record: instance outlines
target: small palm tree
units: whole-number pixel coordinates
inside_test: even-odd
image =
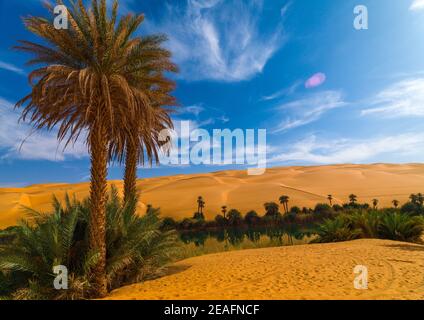
[[[203,210],[205,207],[205,203],[206,205],[205,201],[202,201],[200,205],[200,212],[203,216]]]
[[[327,198],[329,201],[330,206],[332,206],[332,203],[333,197],[330,193],[327,197]]]
[[[376,208],[377,210],[377,208],[379,201],[378,199],[373,199],[372,202],[374,211]]]
[[[398,208],[399,204],[399,201],[397,200],[393,200],[392,203],[395,208]]]
[[[283,195],[279,198],[280,204],[282,204],[286,214],[287,214],[289,210],[288,211],[289,196],[285,195]]]
[[[357,196],[354,194],[350,194],[349,196],[349,200],[351,205],[355,205],[357,201]]]
[[[224,218],[226,218],[227,208],[227,206],[223,206],[221,207],[221,211],[222,213]]]
[[[203,210],[205,206],[205,201],[204,201],[202,196],[199,196],[197,200],[198,207],[197,212],[201,213],[202,214],[203,214]]]

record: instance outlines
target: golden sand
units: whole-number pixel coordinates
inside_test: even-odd
[[[297,299],[424,299],[424,246],[391,241],[367,239],[341,243],[307,245],[228,252],[192,258],[174,264],[170,269],[168,275],[158,279],[120,288],[112,292],[107,299],[195,299],[209,300],[220,299],[251,299],[256,300],[269,299],[274,300]],[[355,275],[352,271],[356,265],[365,265],[368,269],[368,290],[355,289],[353,283]]]
[[[205,215],[210,219],[219,213],[222,205],[226,205],[230,208],[236,208],[243,213],[253,209],[262,215],[264,202],[277,201],[280,195],[285,194],[290,196],[290,206],[313,206],[319,202],[327,202],[327,195],[332,193],[335,203],[346,202],[349,194],[356,193],[359,201],[370,203],[373,198],[379,198],[381,206],[390,206],[393,198],[405,203],[411,193],[424,192],[424,164],[408,164],[402,165],[376,164],[374,165],[342,165],[307,167],[285,167],[268,169],[263,176],[248,176],[245,171],[224,171],[213,173],[152,178],[139,180],[137,185],[141,195],[140,211],[144,209],[146,204],[151,204],[162,209],[162,216],[170,216],[178,219],[192,216],[196,208],[196,200],[199,195],[203,196],[206,202]],[[40,210],[49,210],[51,206],[51,198],[54,193],[60,198],[67,192],[80,199],[88,196],[89,188],[88,182],[78,184],[52,184],[36,185],[23,188],[0,188],[0,229],[14,224],[24,216],[21,206],[28,206]],[[122,189],[122,181],[110,181],[116,185]]]

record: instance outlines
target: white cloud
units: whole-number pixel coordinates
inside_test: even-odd
[[[13,72],[20,75],[26,75],[26,74],[23,69],[16,67],[16,66],[9,63],[3,62],[5,61],[0,61],[0,69],[2,69]]]
[[[411,5],[409,9],[413,11],[423,10],[424,8],[424,0],[414,0]]]
[[[22,123],[18,123],[19,113],[13,110],[13,104],[4,99],[0,98],[0,149],[5,150],[5,154],[1,158],[13,158],[37,160],[62,161],[68,158],[81,158],[87,156],[87,149],[82,138],[74,145],[69,145],[64,152],[63,147],[58,144],[56,137],[57,131],[55,130],[48,132],[42,131],[33,132],[32,128],[27,124]]]
[[[162,21],[148,21],[149,31],[166,33],[169,37],[168,46],[173,53],[174,59],[181,67],[182,75],[185,79],[192,80],[208,79],[231,82],[249,79],[262,71],[267,62],[283,43],[282,25],[277,25],[271,33],[259,32],[259,27],[263,0],[256,0],[245,3],[240,1],[208,0],[187,0],[183,8],[176,6],[168,6],[167,11]]]
[[[365,115],[375,114],[390,118],[409,116],[424,116],[424,78],[417,78],[413,79],[407,79],[394,84],[383,90],[368,102],[372,107],[362,110],[360,114]]]
[[[178,112],[180,114],[191,114],[197,117],[200,113],[204,111],[205,109],[203,106],[199,105],[192,105],[179,109]]]
[[[324,91],[309,96],[305,98],[284,104],[279,107],[280,110],[291,113],[284,121],[280,123],[274,131],[274,133],[285,131],[291,129],[305,125],[320,119],[323,114],[330,110],[347,105],[343,100],[342,92],[336,91]]]
[[[411,156],[419,154],[424,148],[424,134],[420,133],[409,133],[405,134],[382,137],[377,137],[361,140],[350,139],[328,140],[319,139],[313,135],[292,145],[286,152],[269,156],[268,163],[281,163],[295,161],[301,161],[309,163],[324,164],[359,163],[370,160],[381,155],[394,154],[398,157],[406,156],[410,158]]]
[[[284,96],[289,96],[293,94],[302,83],[301,81],[297,81],[290,86],[291,87],[284,88],[270,95],[261,97],[261,100],[266,101],[274,100]]]

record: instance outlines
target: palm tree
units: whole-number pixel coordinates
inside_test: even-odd
[[[164,107],[176,104],[176,99],[170,94],[175,87],[174,81],[168,79],[164,76],[164,72],[177,72],[177,67],[170,61],[171,53],[162,47],[162,43],[167,39],[162,35],[154,35],[142,38],[139,44],[138,53],[134,58],[134,63],[138,64],[142,71],[134,86],[136,86],[145,94],[141,98],[139,103],[144,106],[144,112],[137,115],[133,120],[131,124],[131,135],[125,136],[126,132],[121,140],[126,140],[126,148],[116,147],[112,143],[111,148],[112,152],[111,157],[116,158],[121,162],[125,159],[124,190],[124,201],[127,202],[136,197],[137,164],[144,164],[146,159],[151,164],[154,162],[159,162],[159,149],[164,146],[167,146],[169,141],[161,141],[160,136],[163,130],[169,129],[173,129],[173,123],[170,117],[171,110]],[[125,153],[121,152],[125,149]]]
[[[395,208],[398,208],[399,204],[399,201],[397,200],[393,200],[392,203]]]
[[[377,210],[378,201],[379,203],[378,199],[373,199],[372,202],[374,211],[376,208]]]
[[[333,197],[330,193],[327,197],[328,201],[329,199],[330,206],[332,206],[332,203]]]
[[[284,205],[283,206],[286,214],[287,214],[289,210],[288,209],[289,196],[285,195],[283,195],[279,198],[280,204]]]
[[[272,217],[278,217],[279,215],[279,206],[277,203],[273,202],[268,202],[264,204],[265,212],[266,210],[265,216]]]
[[[222,206],[221,209],[222,214],[223,212],[223,217],[226,218],[227,206]]]
[[[203,210],[205,206],[205,201],[202,201],[200,204],[200,213],[203,214]]]
[[[52,22],[54,9],[51,5],[46,5],[52,15],[51,19],[29,17],[24,19],[25,27],[43,40],[40,44],[22,40],[17,49],[34,55],[29,64],[39,66],[28,76],[32,86],[31,92],[17,103],[15,107],[24,107],[21,119],[30,121],[36,130],[44,128],[51,130],[58,125],[58,141],[66,140],[65,147],[79,138],[85,136],[91,158],[90,218],[89,247],[100,255],[98,261],[92,269],[92,278],[93,296],[100,297],[107,293],[105,265],[106,261],[105,229],[106,231],[107,166],[110,150],[109,146],[113,141],[114,149],[122,153],[128,140],[123,138],[130,136],[133,131],[132,122],[139,114],[145,113],[145,94],[136,83],[146,78],[138,61],[141,39],[133,36],[143,20],[143,15],[134,16],[130,14],[118,20],[118,4],[115,0],[109,15],[106,4],[106,0],[92,1],[91,10],[86,10],[82,0],[80,0],[68,8],[69,29],[56,30]]]
[[[204,201],[202,196],[199,196],[197,200],[198,207],[197,212],[202,213],[203,213],[203,209],[205,206],[205,201]]]
[[[350,194],[349,196],[349,200],[351,205],[355,205],[357,201],[357,196],[354,194]]]

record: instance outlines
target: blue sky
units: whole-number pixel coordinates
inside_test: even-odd
[[[248,1],[216,0],[145,1],[127,0],[121,1],[121,12],[144,12],[147,18],[141,29],[141,34],[162,32],[169,36],[167,44],[181,70],[176,78],[177,86],[176,95],[181,105],[174,121],[190,120],[192,125],[210,130],[217,128],[267,129],[268,166],[388,162],[393,163],[424,162],[424,0],[321,0],[317,1],[303,0]],[[12,109],[15,102],[29,92],[26,76],[30,69],[24,65],[28,56],[10,49],[18,39],[36,40],[23,28],[20,17],[27,15],[45,15],[39,0],[0,1],[0,24],[1,30],[0,57],[0,186],[19,186],[37,183],[88,181],[89,161],[83,140],[64,152],[57,145],[54,132],[33,133],[26,123],[17,124],[18,113]],[[141,167],[138,175],[145,177],[221,170],[228,167],[208,165]],[[369,15],[369,30],[356,30],[353,26],[354,17],[353,8],[359,4],[367,5]],[[111,165],[108,177],[119,180],[122,176],[122,167]]]

